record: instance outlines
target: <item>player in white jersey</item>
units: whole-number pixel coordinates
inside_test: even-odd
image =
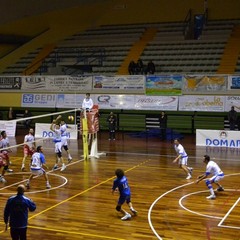
[[[190,179],[192,178],[192,174],[193,168],[187,166],[188,156],[184,148],[180,143],[178,139],[175,139],[174,142],[174,148],[177,154],[177,156],[174,160],[173,163],[177,163],[178,162],[180,168],[182,168],[187,175],[186,179]]]
[[[54,170],[58,168],[58,163],[60,163],[62,164],[61,169],[60,171],[64,171],[66,168],[66,166],[63,159],[62,154],[62,149],[61,134],[60,125],[58,124],[56,124],[56,120],[53,120],[52,125],[51,123],[50,129],[54,132],[54,136],[53,140],[55,144],[56,162],[53,168]]]
[[[72,158],[70,152],[68,148],[67,135],[67,129],[68,127],[64,120],[62,118],[60,126],[61,134],[61,138],[62,146],[67,153],[68,157],[68,162],[69,164],[72,160]]]
[[[31,174],[28,180],[27,181],[26,186],[29,190],[30,186],[30,182],[34,176],[39,176],[43,175],[46,181],[46,188],[48,189],[52,187],[50,186],[48,176],[44,168],[48,169],[47,165],[46,164],[45,156],[43,154],[43,150],[42,146],[38,146],[35,153],[32,155],[32,159],[30,168]]]
[[[4,176],[6,171],[9,172],[13,172],[13,170],[9,168],[10,163],[9,152],[11,152],[11,149],[4,149],[10,147],[9,140],[7,136],[6,131],[2,131],[1,133],[0,146],[0,151],[2,154],[2,158],[5,162],[5,165],[2,171],[2,174],[0,176],[0,182],[6,182],[6,181],[3,176]]]
[[[29,132],[26,136],[25,134],[24,141],[24,145],[23,149],[24,157],[23,156],[21,171],[24,171],[25,169],[25,163],[28,156],[32,156],[34,152],[36,147],[35,142],[34,131],[31,127],[29,130]]]
[[[220,180],[223,178],[224,178],[224,174],[216,162],[212,161],[208,155],[204,155],[203,162],[207,165],[206,168],[206,172],[203,174],[198,176],[198,178],[196,181],[197,184],[204,179],[206,179],[205,182],[210,192],[210,196],[206,197],[208,199],[215,199],[216,197],[212,185],[212,183],[214,183],[218,186],[217,191],[224,191],[224,188],[217,182]],[[206,178],[210,175],[212,175],[212,177],[210,178]]]

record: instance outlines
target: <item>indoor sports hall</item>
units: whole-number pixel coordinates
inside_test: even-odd
[[[240,0],[170,0],[39,0],[0,1],[0,213],[0,240],[10,240],[12,228],[5,224],[4,215],[8,199],[16,194],[18,189],[25,189],[24,196],[33,200],[37,210],[28,213],[27,240],[195,240],[240,240],[240,175],[240,43]],[[44,166],[43,154],[47,162]],[[10,210],[18,212],[18,207]],[[18,216],[15,223],[20,223]],[[131,203],[129,198],[131,190]]]

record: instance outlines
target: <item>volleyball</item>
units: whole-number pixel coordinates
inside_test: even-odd
[[[68,115],[68,120],[70,121],[74,121],[74,116],[70,115],[69,117]]]

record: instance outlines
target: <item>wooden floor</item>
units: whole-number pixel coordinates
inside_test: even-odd
[[[82,160],[82,140],[70,142],[71,153],[74,159],[64,172],[49,170],[50,183],[53,189],[46,190],[44,181],[42,177],[37,178],[32,181],[31,189],[25,194],[37,203],[37,210],[29,215],[28,239],[40,240],[74,240],[78,239],[95,240],[107,239],[124,240],[171,239],[195,240],[210,239],[240,239],[240,220],[239,216],[240,206],[239,200],[240,196],[240,149],[230,149],[195,147],[195,136],[185,136],[182,142],[189,155],[189,165],[194,168],[194,179],[186,180],[183,171],[179,169],[177,165],[172,164],[175,154],[172,141],[161,141],[155,138],[138,138],[125,134],[118,134],[116,141],[108,141],[107,133],[100,133],[98,140],[98,151],[107,154],[97,159]],[[115,211],[115,207],[118,196],[111,194],[112,182],[114,178],[114,172],[116,168],[124,169],[128,178],[132,193],[132,203],[139,214],[128,221],[121,221],[121,215]],[[205,166],[202,162],[203,154],[208,154],[218,162],[226,175],[222,181],[225,191],[217,194],[217,200],[206,200],[209,193],[203,181],[197,185],[193,182],[197,176],[205,170]],[[20,172],[22,156],[22,147],[17,147],[11,155],[13,173],[6,176],[7,184],[0,183],[0,203],[2,213],[8,197],[15,193],[18,184],[25,181],[29,174]],[[49,167],[54,165],[54,151],[53,144],[49,139],[39,143],[44,146],[45,154]],[[11,140],[12,145],[22,143],[24,132],[15,139]],[[10,239],[9,232],[0,231],[0,239]],[[0,225],[3,230],[5,225],[1,219]],[[127,206],[123,207],[128,210]]]

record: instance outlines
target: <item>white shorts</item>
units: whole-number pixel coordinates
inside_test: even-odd
[[[184,157],[183,157],[179,159],[179,165],[187,165],[188,156]]]
[[[62,146],[67,146],[68,145],[67,138],[66,136],[62,137],[61,140]]]
[[[31,167],[31,172],[33,175],[40,176],[44,174],[45,172],[45,170],[43,168],[39,169],[32,169]]]
[[[209,180],[212,182],[217,182],[223,178],[224,178],[224,174],[222,173],[223,174],[216,175],[210,178]]]
[[[62,149],[62,142],[56,142],[55,145],[55,153],[62,152],[61,147]]]

